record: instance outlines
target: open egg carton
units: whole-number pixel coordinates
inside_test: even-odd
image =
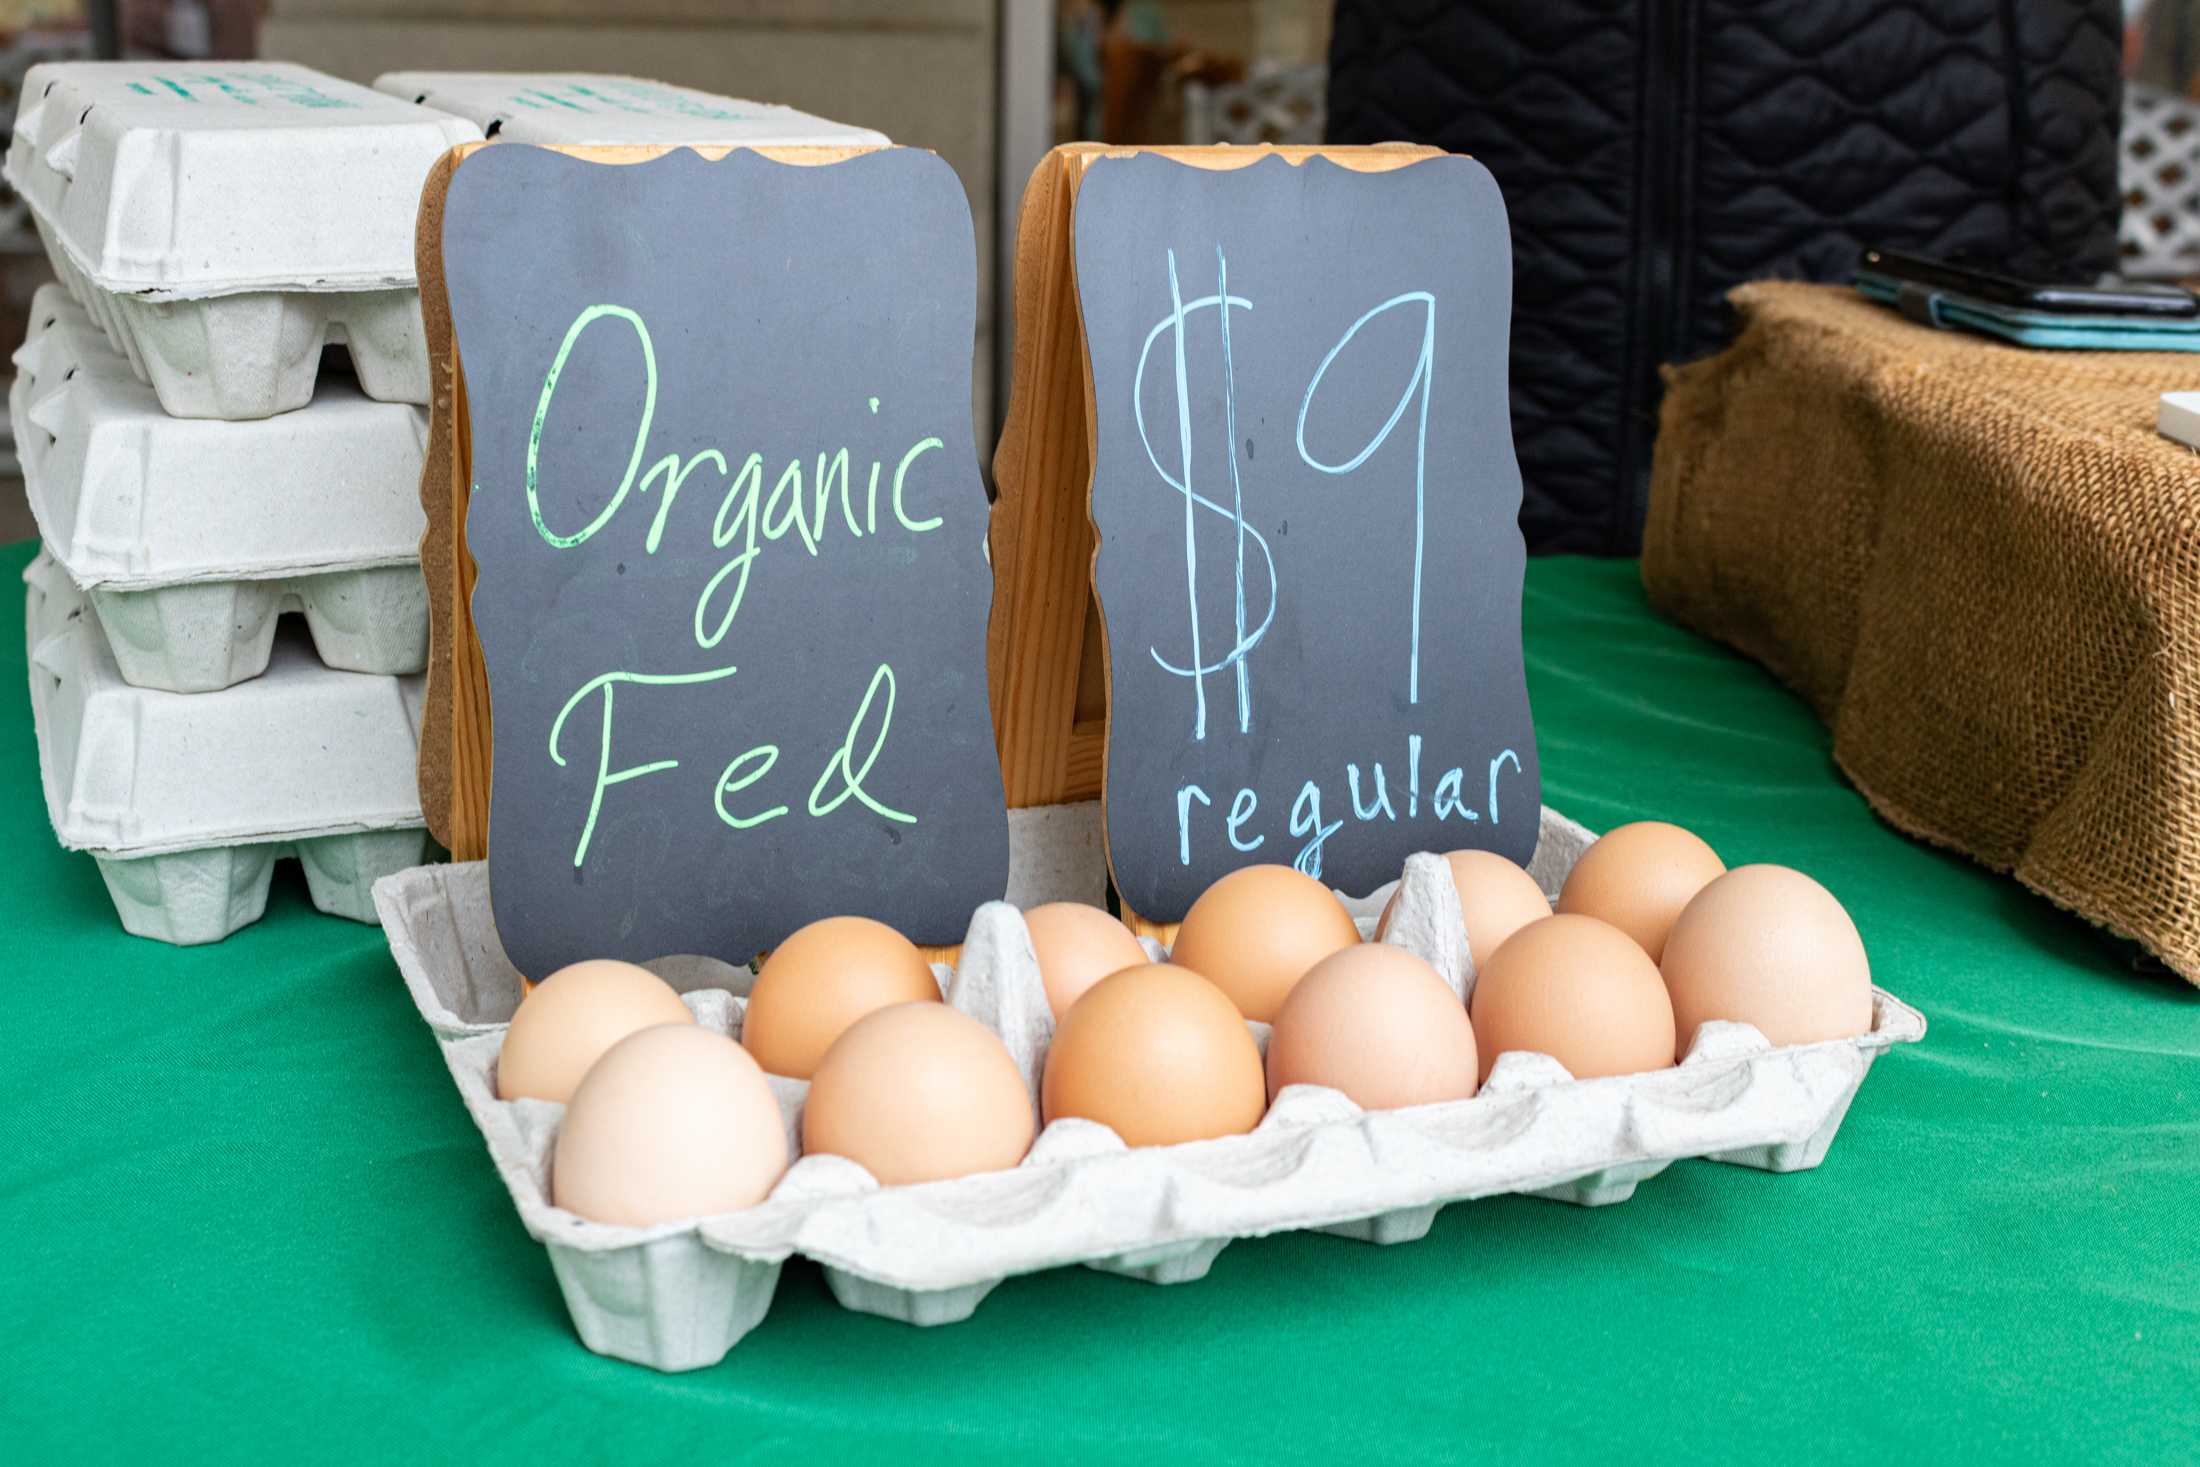
[[[489,138],[526,143],[580,145],[675,144],[699,146],[886,146],[885,134],[820,118],[787,106],[727,97],[641,78],[597,73],[463,72],[407,71],[383,74],[373,82],[375,90],[470,120]]]
[[[362,390],[373,399],[426,404],[430,387],[414,265],[414,234],[420,189],[433,164],[449,147],[481,137],[475,124],[299,66],[275,62],[53,62],[32,67],[24,79],[4,176],[26,201],[55,270],[171,416],[250,420],[300,407],[311,398],[326,343],[345,344]]]
[[[562,1105],[496,1098],[496,1057],[522,989],[492,925],[484,862],[399,872],[375,888],[393,954],[531,1235],[546,1245],[579,1335],[590,1350],[669,1371],[714,1364],[768,1312],[783,1260],[798,1253],[818,1261],[842,1306],[928,1326],[965,1319],[1003,1278],[1073,1263],[1162,1285],[1199,1280],[1230,1240],[1309,1228],[1379,1245],[1418,1240],[1448,1202],[1519,1192],[1585,1205],[1618,1203],[1677,1159],[1700,1157],[1781,1172],[1817,1165],[1878,1053],[1924,1034],[1919,1013],[1875,988],[1872,1031],[1856,1039],[1774,1049],[1748,1025],[1707,1023],[1680,1066],[1642,1075],[1577,1082],[1547,1055],[1506,1054],[1472,1100],[1371,1113],[1326,1087],[1287,1087],[1252,1134],[1170,1147],[1129,1149],[1108,1127],[1075,1118],[1054,1122],[1014,1170],[921,1185],[883,1188],[859,1164],[830,1154],[799,1158],[764,1203],[737,1213],[645,1229],[600,1225],[553,1206],[548,1176]],[[975,912],[956,968],[935,965],[947,1002],[996,1029],[1036,1095],[1053,1023],[1019,908],[997,901]],[[1365,934],[1395,889],[1399,902],[1386,938],[1431,962],[1465,1000],[1475,979],[1456,891],[1441,856],[1410,857],[1398,882],[1349,903]],[[676,957],[647,965],[682,990],[699,1023],[738,1038],[749,973],[705,958]],[[1547,808],[1531,873],[1552,893],[1594,836]],[[807,1082],[771,1077],[795,1149]],[[1268,1026],[1249,1025],[1265,1050]]]
[[[59,286],[46,285],[33,296],[29,336],[17,353],[9,407],[29,502],[48,551],[98,615],[122,677],[137,686],[181,692],[220,690],[266,669],[281,613],[301,611],[321,660],[333,668],[373,673],[420,673],[428,655],[428,607],[417,551],[425,523],[417,492],[428,424],[423,408],[372,401],[346,379],[326,384],[305,408],[257,423],[214,423],[170,418],[86,314]]]
[[[126,931],[181,945],[217,941],[263,914],[274,860],[293,855],[301,860],[316,907],[355,920],[376,921],[371,889],[382,876],[421,863],[430,851],[414,780],[423,678],[341,672],[323,666],[300,634],[279,636],[265,676],[216,693],[183,694],[132,687],[121,676],[97,620],[51,557],[41,553],[26,571],[31,701],[47,812],[62,846],[94,856]]]

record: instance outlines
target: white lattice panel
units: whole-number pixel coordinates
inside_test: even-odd
[[[2120,175],[2125,201],[2120,233],[2123,272],[2133,278],[2200,275],[2200,103],[2140,85],[2127,85],[2124,106]]]
[[[1314,64],[1256,71],[1244,81],[1214,86],[1188,81],[1184,91],[1185,141],[1191,144],[1312,144],[1321,142],[1325,115],[1326,66]]]

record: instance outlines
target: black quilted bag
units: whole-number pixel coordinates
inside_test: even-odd
[[[1632,554],[1639,545],[1662,364],[1708,354],[1726,340],[1725,291],[1754,278],[1845,279],[1865,243],[1974,259],[2042,278],[2084,279],[2114,267],[2116,255],[2121,3],[2111,0],[1338,0],[1330,56],[1328,132],[1333,142],[1419,141],[1478,156],[1502,185],[1517,256],[1511,402],[1526,491],[1522,525],[1534,550]]]

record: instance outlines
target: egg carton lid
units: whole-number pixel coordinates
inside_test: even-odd
[[[481,138],[477,125],[298,65],[280,62],[64,62],[34,65],[24,79],[3,175],[46,224],[50,242],[97,288],[158,298],[188,299],[259,290],[327,292],[384,289],[415,284],[414,233],[420,190],[433,163],[452,146]]]
[[[922,1324],[963,1318],[1002,1277],[1077,1263],[1166,1282],[1197,1278],[1228,1239],[1317,1227],[1372,1241],[1410,1241],[1446,1202],[1521,1191],[1585,1202],[1617,1201],[1676,1159],[1702,1157],[1782,1171],[1817,1165],[1876,1055],[1925,1032],[1918,1012],[1875,987],[1872,1030],[1858,1038],[1776,1049],[1747,1024],[1707,1023],[1678,1067],[1640,1075],[1577,1082],[1550,1056],[1506,1054],[1472,1100],[1373,1113],[1323,1086],[1287,1087],[1252,1134],[1170,1147],[1129,1148],[1107,1127],[1072,1118],[1047,1125],[1023,1163],[1010,1170],[915,1186],[883,1187],[854,1161],[830,1155],[800,1157],[763,1203],[736,1213],[639,1229],[592,1223],[552,1204],[548,1176],[562,1105],[495,1096],[495,1057],[520,989],[491,921],[484,862],[407,870],[378,883],[374,894],[394,956],[531,1235],[547,1245],[581,1336],[592,1348],[670,1370],[714,1361],[768,1310],[779,1262],[798,1253],[820,1262],[842,1303]],[[940,969],[946,1000],[1001,1034],[1035,1099],[1053,1026],[1027,928],[1015,905],[990,902],[974,914],[956,969]],[[1465,1000],[1475,977],[1455,888],[1441,856],[1415,855],[1398,881],[1349,904],[1365,933],[1394,892],[1398,901],[1386,939],[1429,960]],[[683,991],[699,1022],[738,1038],[746,977],[707,958],[671,957],[648,965]],[[1533,874],[1551,892],[1594,836],[1547,808]],[[805,1082],[772,1077],[790,1138],[798,1147]],[[1267,1025],[1248,1026],[1265,1047]]]
[[[332,373],[307,406],[277,417],[236,423],[170,417],[87,313],[56,283],[34,293],[28,338],[13,358],[17,370],[7,399],[30,508],[49,551],[79,588],[153,589],[188,583],[282,577],[416,562],[425,520],[417,495],[428,427],[424,408],[370,400],[348,378]]]
[[[466,118],[493,139],[540,144],[661,144],[753,146],[885,146],[890,140],[879,131],[830,121],[787,106],[739,99],[631,76],[575,72],[471,72],[401,71],[384,74],[373,83],[375,90]]]
[[[60,567],[42,551],[26,570],[30,685],[42,780],[50,821],[63,847],[119,857],[414,826],[422,820],[415,781],[418,729],[425,678],[333,671],[316,660],[300,626],[286,627],[264,676],[218,692],[185,694],[134,688],[123,681],[97,621]]]

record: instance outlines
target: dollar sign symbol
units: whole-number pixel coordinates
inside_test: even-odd
[[[1238,450],[1230,312],[1253,309],[1250,300],[1228,294],[1226,254],[1216,246],[1217,293],[1187,302],[1183,297],[1173,247],[1166,254],[1171,310],[1150,329],[1138,359],[1132,397],[1138,430],[1148,461],[1160,479],[1182,499],[1186,598],[1189,618],[1190,656],[1184,664],[1173,663],[1151,644],[1148,653],[1163,671],[1192,681],[1194,694],[1193,738],[1205,739],[1207,718],[1205,677],[1228,671],[1234,673],[1239,732],[1251,730],[1250,672],[1247,659],[1273,622],[1277,598],[1274,559],[1264,536],[1246,522]],[[1227,505],[1193,490],[1192,416],[1186,346],[1187,318],[1210,308],[1218,315],[1231,497]],[[1233,526],[1233,642],[1227,652],[1211,661],[1202,659],[1197,514],[1201,511],[1221,516]],[[1145,423],[1143,385],[1148,358],[1164,334],[1172,337],[1179,474],[1171,474],[1156,453]],[[1268,606],[1258,625],[1248,629],[1246,581],[1248,543],[1264,565]]]

